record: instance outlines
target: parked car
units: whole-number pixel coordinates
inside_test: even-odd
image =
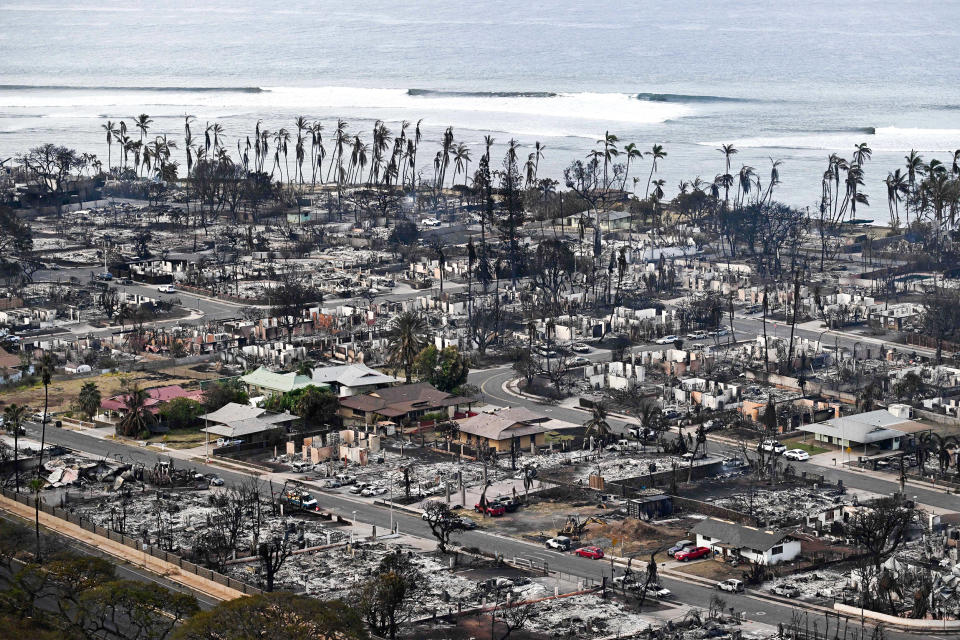
[[[728,579],[717,583],[716,587],[720,590],[734,593],[743,591],[745,589],[742,581],[735,579]]]
[[[710,432],[720,430],[724,428],[723,424],[720,420],[716,419],[710,419],[704,423],[704,428],[706,432]]]
[[[674,557],[677,560],[685,562],[688,561],[703,558],[709,555],[711,549],[707,547],[695,547],[691,549],[677,553]]]
[[[493,503],[503,506],[506,512],[514,512],[521,506],[521,502],[510,496],[499,496],[493,500]]]
[[[587,547],[582,547],[576,550],[576,555],[586,558],[595,559],[602,559],[604,556],[604,552],[600,548],[593,546],[589,546]]]
[[[761,443],[760,447],[764,451],[769,453],[771,452],[777,455],[783,455],[786,451],[786,446],[775,440],[766,440]]]
[[[572,358],[569,362],[570,362],[571,366],[585,366],[590,364],[590,360],[582,356],[577,356]]]
[[[668,335],[657,339],[654,342],[659,345],[665,345],[672,344],[679,339],[677,335]]]
[[[95,279],[103,281],[111,281],[113,278],[112,274],[108,272],[102,272],[104,273],[99,273],[95,275]]]
[[[572,544],[571,538],[564,536],[557,536],[557,537],[548,539],[544,545],[548,548],[560,551],[568,551]]]
[[[460,517],[459,521],[462,527],[466,530],[472,530],[477,529],[479,525],[473,520],[469,518],[465,517]]]
[[[42,424],[44,421],[44,411],[37,411],[32,416],[32,420]],[[50,416],[49,412],[46,416],[46,423],[50,423],[52,420],[51,414]]]
[[[571,350],[576,353],[582,354],[585,353],[589,353],[591,350],[589,346],[583,343],[575,343],[571,346]]]
[[[319,511],[319,504],[313,496],[306,492],[295,489],[291,489],[286,491],[282,494],[280,499],[281,503],[294,507],[306,510],[315,511]]]
[[[660,599],[667,598],[672,596],[672,592],[664,587],[658,583],[652,583],[646,587],[647,592],[651,595],[655,597]]]
[[[341,482],[335,478],[329,478],[324,481],[323,486],[326,488],[338,488],[342,486]]]
[[[704,339],[710,336],[706,331],[698,330],[687,334],[687,338],[694,340]]]
[[[691,540],[681,540],[667,550],[667,555],[674,558],[676,554],[694,546],[695,546],[695,542]]]
[[[783,457],[787,459],[798,461],[805,461],[809,460],[811,456],[808,452],[801,449],[791,449],[784,452]]]
[[[487,503],[486,508],[483,508],[480,503],[477,503],[474,508],[476,512],[485,514],[494,517],[498,517],[504,515],[506,512],[506,508],[501,504],[490,502],[492,503]]]
[[[801,591],[797,586],[789,583],[784,583],[773,588],[773,593],[785,597],[792,598],[800,595]]]
[[[699,449],[696,453],[692,452],[687,452],[680,457],[686,462],[693,460],[703,459],[707,457],[705,452]]]
[[[169,284],[165,285],[160,285],[157,290],[161,293],[171,294],[176,292],[176,288],[172,285]]]

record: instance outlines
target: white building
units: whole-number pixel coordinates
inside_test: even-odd
[[[710,548],[715,553],[725,557],[745,559],[758,564],[770,565],[793,560],[801,553],[801,542],[791,537],[791,532],[779,530],[763,530],[724,520],[708,518],[697,525],[692,531],[696,536],[697,545]]]

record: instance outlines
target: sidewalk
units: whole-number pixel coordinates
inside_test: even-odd
[[[121,543],[90,532],[77,525],[41,511],[39,515],[41,525],[62,535],[96,548],[122,562],[138,567],[182,585],[194,591],[218,600],[231,600],[244,596],[241,592],[200,576],[188,572],[174,564],[145,553],[141,553]],[[0,495],[0,508],[27,521],[34,521],[35,509]]]

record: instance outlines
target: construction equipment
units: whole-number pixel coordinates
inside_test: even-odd
[[[575,541],[579,541],[582,534],[587,526],[592,523],[603,525],[608,524],[605,520],[592,516],[582,519],[576,515],[570,515],[562,528],[557,532],[557,536],[565,536]]]

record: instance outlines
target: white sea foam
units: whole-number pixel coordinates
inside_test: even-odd
[[[55,116],[69,113],[71,117],[98,117],[107,112],[120,112],[125,108],[152,108],[151,115],[171,115],[208,110],[258,114],[280,110],[333,111],[369,110],[382,112],[386,118],[441,120],[449,116],[451,125],[470,119],[471,114],[481,114],[485,128],[496,127],[498,117],[533,117],[573,123],[603,122],[639,125],[660,123],[688,115],[693,109],[690,105],[641,101],[628,94],[604,93],[563,93],[541,97],[522,95],[410,95],[405,89],[379,89],[329,86],[325,87],[269,87],[261,92],[237,90],[209,91],[165,89],[161,91],[146,89],[72,89],[42,88],[0,92],[0,108],[29,110]],[[577,136],[577,128],[545,126],[539,130]],[[581,134],[595,136],[595,127]],[[520,133],[529,133],[532,127],[525,127]]]
[[[960,129],[905,128],[893,127],[877,127],[873,135],[862,132],[846,132],[785,136],[772,136],[745,138],[728,141],[700,142],[704,146],[718,147],[723,143],[732,143],[739,149],[759,148],[837,151],[852,150],[853,146],[865,141],[875,153],[891,153],[908,152],[911,148],[921,152],[936,153],[951,152],[960,147]]]

